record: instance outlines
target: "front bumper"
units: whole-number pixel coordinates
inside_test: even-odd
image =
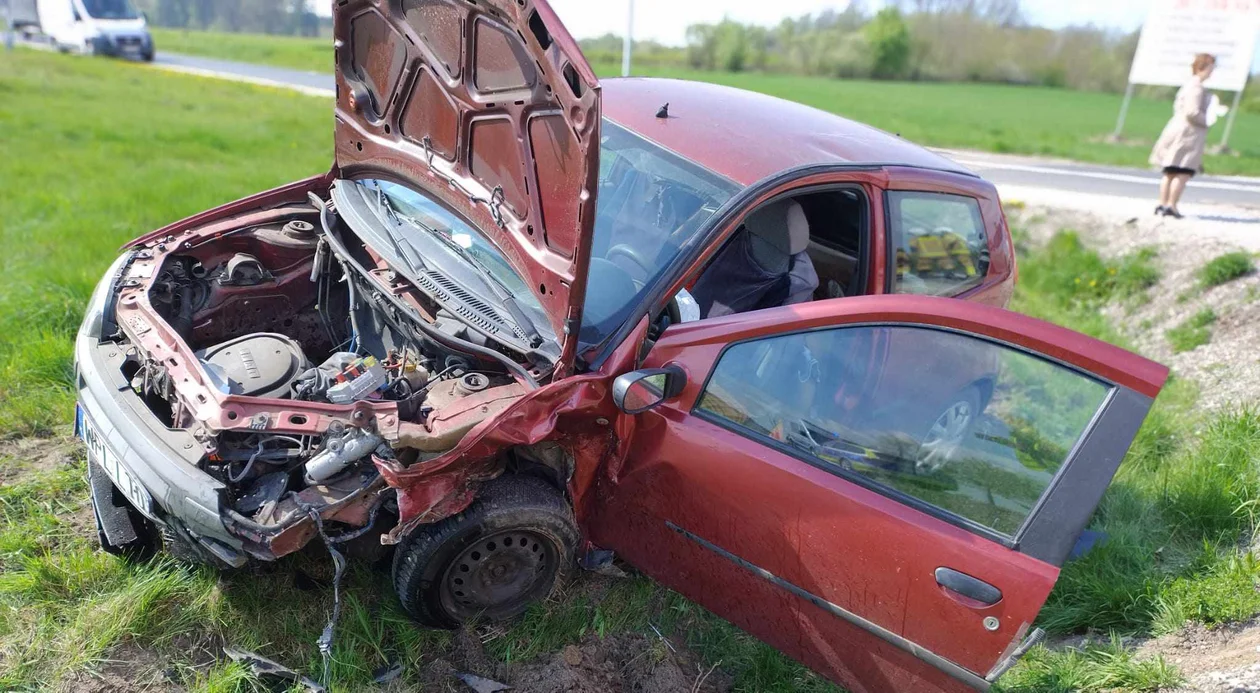
[[[150,34],[146,31],[138,33],[103,33],[91,39],[92,49],[95,54],[116,57],[125,57],[134,59],[151,60],[154,53],[154,45]]]
[[[197,466],[204,453],[203,447],[187,431],[165,428],[132,390],[121,370],[126,357],[124,348],[112,342],[102,343],[85,328],[75,340],[75,372],[78,404],[108,447],[149,492],[154,501],[154,520],[160,524],[176,525],[217,558],[231,565],[241,565],[246,561],[241,540],[228,533],[222,519],[221,502],[224,486]],[[89,314],[88,323],[100,318]]]

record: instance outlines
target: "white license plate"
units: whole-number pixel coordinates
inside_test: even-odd
[[[148,517],[152,517],[153,513],[152,507],[153,503],[150,493],[124,465],[119,458],[109,447],[104,437],[98,432],[85,411],[79,409],[79,432],[86,446],[89,460],[101,467],[114,484],[135,508]]]

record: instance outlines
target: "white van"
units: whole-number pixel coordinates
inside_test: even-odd
[[[149,61],[154,58],[154,45],[143,14],[136,9],[130,0],[37,0],[40,27],[56,47],[64,52],[76,52],[124,57]]]

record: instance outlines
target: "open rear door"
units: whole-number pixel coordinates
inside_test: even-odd
[[[1167,368],[1108,344],[1019,314],[965,301],[900,295],[829,300],[668,327],[643,366],[665,370],[621,376],[619,390],[639,404],[667,396],[658,406],[619,424],[633,436],[623,466],[614,470],[590,522],[592,539],[659,580],[855,692],[958,690],[988,687],[1034,640],[1034,619],[1167,377]]]

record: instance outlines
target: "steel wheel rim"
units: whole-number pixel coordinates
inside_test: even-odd
[[[483,536],[459,553],[448,566],[441,580],[440,597],[446,611],[466,617],[481,615],[493,619],[511,616],[531,602],[547,596],[558,570],[559,556],[554,543],[544,534],[532,530],[510,529]]]
[[[967,400],[959,400],[944,410],[932,425],[921,444],[919,459],[916,465],[920,470],[930,472],[937,471],[950,460],[951,455],[961,442],[974,417],[973,407]]]

